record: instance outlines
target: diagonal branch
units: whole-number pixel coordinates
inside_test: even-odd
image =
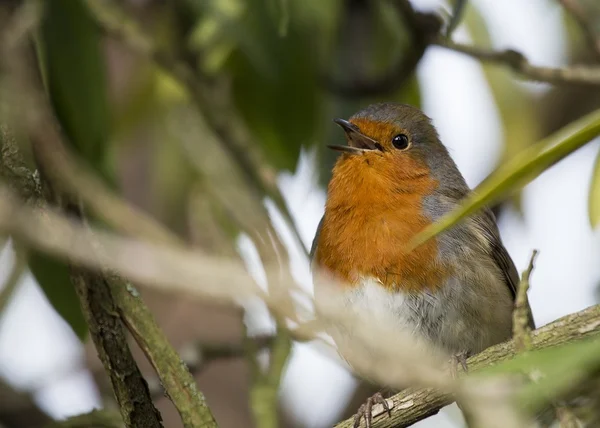
[[[442,407],[450,404],[455,400],[452,396],[440,393],[432,388],[421,389],[417,388],[409,388],[391,397],[393,405],[389,419],[385,414],[374,419],[372,428],[400,428],[407,427],[439,412]],[[600,305],[594,305],[580,312],[568,315],[557,320],[532,332],[531,337],[531,350],[538,350],[561,345],[566,343],[580,340],[600,335]],[[467,362],[470,372],[516,357],[515,342],[511,340],[491,347],[481,353],[469,358]],[[350,418],[336,425],[335,428],[352,428],[354,419]]]

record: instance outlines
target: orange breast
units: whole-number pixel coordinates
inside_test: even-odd
[[[408,291],[439,288],[451,274],[450,269],[439,261],[437,255],[438,250],[436,241],[432,240],[408,253],[406,247],[411,238],[429,224],[430,220],[423,214],[423,198],[433,192],[437,186],[437,181],[433,180],[419,161],[407,157],[401,162],[393,163],[375,160],[375,165],[362,156],[342,156],[336,165],[328,190],[326,210],[315,255],[317,265],[332,273],[339,279],[351,285],[357,285],[362,277],[373,277],[379,279],[386,288]],[[395,168],[399,171],[382,171],[382,168]],[[403,175],[408,169],[412,173]]]

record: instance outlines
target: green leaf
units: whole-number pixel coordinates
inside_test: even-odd
[[[298,21],[295,11],[296,1],[289,4],[289,22],[285,25],[288,30],[285,37],[280,36],[281,30],[279,22],[274,19],[265,1],[252,0],[248,2],[245,13],[238,23],[239,27],[234,32],[239,48],[232,56],[230,66],[233,76],[234,100],[246,123],[260,145],[267,160],[278,169],[294,170],[302,147],[316,142],[322,105],[322,96],[318,83],[318,44],[314,34],[319,31],[307,23]]]
[[[107,143],[110,126],[109,110],[107,96],[107,83],[105,66],[101,49],[100,31],[94,23],[86,4],[82,1],[62,0],[45,1],[45,12],[41,26],[40,51],[46,82],[56,114],[73,148],[80,155],[92,166],[106,178],[111,179],[106,165]]]
[[[472,192],[460,206],[423,230],[413,238],[410,248],[414,248],[453,226],[468,216],[489,204],[495,202],[508,193],[521,188],[538,176],[547,169],[568,155],[589,142],[600,134],[600,110],[597,110],[575,121],[528,149],[524,150],[510,161],[501,166]]]
[[[569,391],[573,386],[588,378],[591,373],[595,373],[600,367],[600,339],[596,338],[570,343],[557,347],[528,352],[512,359],[479,371],[475,376],[484,375],[515,374],[528,374],[535,377],[535,382],[529,383],[519,391],[519,404],[524,408],[534,412],[542,409],[544,405],[559,397],[564,393]]]
[[[593,229],[600,223],[600,151],[596,157],[595,164],[590,188],[588,210],[590,223]]]
[[[76,335],[83,341],[87,335],[87,326],[80,305],[79,299],[72,284],[68,267],[65,263],[57,260],[46,255],[32,251],[29,257],[29,268],[38,283],[51,304],[57,312],[70,326]]]

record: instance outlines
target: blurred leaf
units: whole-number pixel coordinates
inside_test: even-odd
[[[266,159],[277,168],[294,171],[302,145],[312,145],[317,137],[322,102],[318,81],[319,63],[317,54],[318,29],[297,20],[293,8],[298,2],[289,2],[290,14],[289,30],[286,37],[279,37],[278,23],[272,19],[265,0],[254,0],[246,2],[246,10],[234,33],[240,47],[231,58],[230,69],[233,75],[233,85],[235,102],[250,129],[261,146]]]
[[[600,223],[600,150],[595,160],[595,164],[590,188],[588,210],[590,223],[593,229]]]
[[[554,164],[600,135],[600,110],[597,110],[571,123],[554,134],[526,150],[522,151],[519,155],[500,167],[474,190],[459,207],[444,216],[438,221],[427,227],[412,240],[411,247],[416,247],[438,234],[448,229],[485,206],[496,201],[501,197],[508,193],[524,186]]]
[[[337,1],[313,3],[300,0],[249,0],[194,1],[199,18],[190,37],[190,43],[194,50],[199,51],[204,71],[214,74],[224,69],[231,76],[234,102],[267,160],[278,169],[294,170],[302,146],[311,145],[317,140],[321,130],[321,116],[323,101],[319,80],[320,66],[328,49]]]
[[[594,337],[593,339],[570,343],[557,347],[528,352],[512,359],[479,371],[477,375],[518,374],[526,373],[534,377],[536,381],[529,383],[519,391],[519,403],[525,408],[531,411],[541,410],[544,405],[559,397],[600,369],[600,339]]]
[[[87,326],[80,306],[80,302],[72,284],[68,267],[64,262],[51,258],[46,255],[32,251],[29,257],[29,266],[30,270],[51,304],[57,312],[70,326],[76,335],[83,341],[87,335]]]
[[[101,50],[101,41],[99,29],[95,25],[84,1],[53,0],[45,3],[45,14],[42,22],[40,44],[47,85],[56,114],[74,149],[108,180],[112,178],[105,162],[107,140],[109,135],[110,123],[107,93],[106,71]]]

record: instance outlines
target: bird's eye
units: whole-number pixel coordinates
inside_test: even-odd
[[[399,134],[392,138],[392,143],[395,148],[401,150],[405,150],[410,146],[408,137],[404,134]]]

